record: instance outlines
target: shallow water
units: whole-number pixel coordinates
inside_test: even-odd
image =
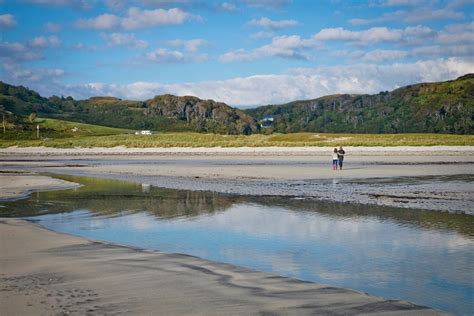
[[[20,216],[35,220],[47,228],[93,239],[170,252],[177,252],[315,282],[354,289],[391,299],[402,299],[462,315],[473,315],[474,275],[474,217],[469,215],[371,206],[318,202],[313,200],[270,197],[233,196],[215,193],[164,189],[114,180],[63,176],[64,179],[84,184],[81,188],[63,191],[36,193],[29,199],[15,202],[1,203],[0,216]]]

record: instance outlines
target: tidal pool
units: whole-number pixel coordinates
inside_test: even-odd
[[[81,188],[70,190],[36,193],[26,200],[0,203],[0,216],[25,217],[53,230],[97,240],[168,252],[181,253],[328,285],[350,288],[391,299],[402,299],[461,315],[473,315],[474,275],[474,219],[471,215],[325,202],[297,198],[237,196],[215,193],[165,189],[121,181],[68,176],[60,178],[83,184]]]

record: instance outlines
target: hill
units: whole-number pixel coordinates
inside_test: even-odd
[[[202,100],[196,97],[188,96],[181,97],[170,95],[157,96],[152,99],[144,101],[135,101],[123,100],[112,97],[93,97],[86,100],[75,100],[71,97],[66,98],[55,96],[44,98],[36,92],[21,86],[13,86],[0,81],[0,113],[5,113],[7,122],[10,127],[18,131],[31,129],[32,119],[37,115],[42,117],[58,119],[126,129],[148,129],[160,131],[187,131],[208,132],[224,134],[251,134],[257,132],[259,128],[255,120],[241,110],[235,109],[223,103],[210,100]],[[33,112],[33,118],[27,119]]]
[[[274,121],[266,132],[278,132],[282,133],[299,132],[338,132],[361,133],[435,133],[474,134],[474,74],[469,74],[451,81],[432,83],[421,83],[400,88],[390,92],[385,91],[375,95],[354,95],[344,94],[332,95],[310,100],[297,101],[280,105],[269,105],[246,110],[246,113],[260,121],[265,115],[271,115]]]

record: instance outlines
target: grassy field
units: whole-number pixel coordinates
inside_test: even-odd
[[[109,147],[122,146],[139,148],[152,147],[266,147],[277,146],[282,147],[317,146],[321,147],[348,146],[434,146],[439,145],[462,146],[474,146],[474,135],[419,134],[338,134],[304,133],[264,135],[258,134],[248,136],[238,135],[223,135],[184,132],[180,133],[163,133],[148,135],[121,134],[98,136],[76,136],[63,138],[28,140],[0,139],[0,147],[4,148],[12,146],[26,147],[31,146],[42,146],[62,148],[83,147]]]
[[[469,145],[474,146],[474,135],[428,134],[345,134],[311,133],[275,134],[270,135],[256,134],[248,136],[240,135],[229,135],[207,134],[188,132],[176,132],[156,133],[152,135],[135,135],[133,130],[122,129],[51,119],[37,118],[33,125],[40,124],[40,138],[36,139],[36,130],[25,131],[21,134],[10,131],[5,134],[0,134],[0,147],[4,148],[12,146],[26,147],[35,146],[41,146],[61,148],[84,147],[109,147],[122,146],[138,148],[153,147],[270,147],[274,146],[283,147],[317,146],[321,147],[348,146],[431,146],[440,145],[463,146]]]

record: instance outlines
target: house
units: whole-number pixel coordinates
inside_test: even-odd
[[[265,114],[263,117],[262,121],[261,119],[261,125],[263,128],[270,127],[273,125],[274,119],[272,115],[270,114]]]

